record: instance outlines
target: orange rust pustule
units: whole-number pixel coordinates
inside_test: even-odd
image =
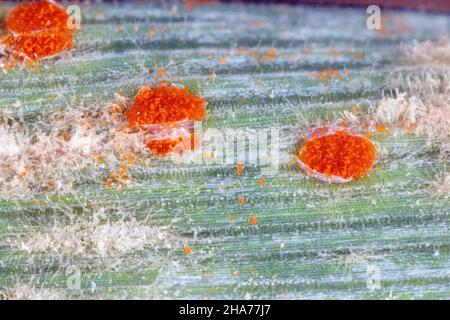
[[[56,4],[48,1],[40,1],[27,4],[21,4],[10,12],[3,26],[6,34],[2,39],[2,44],[5,46],[12,56],[17,58],[23,56],[33,61],[37,61],[54,56],[73,47],[73,32],[75,31],[68,28],[67,23],[69,16],[63,8]]]
[[[329,177],[336,176],[344,179],[361,178],[367,175],[374,163],[376,158],[376,152],[374,144],[366,138],[351,134],[344,130],[340,130],[320,137],[314,137],[306,142],[297,152],[297,157],[310,168],[321,174]]]
[[[169,154],[176,148],[182,147],[181,149],[193,148],[193,141],[194,137],[192,129],[185,129],[179,128],[177,122],[186,121],[199,121],[205,119],[206,109],[206,100],[191,93],[188,89],[174,87],[161,82],[158,86],[152,88],[145,86],[140,89],[130,109],[124,113],[131,127],[143,127],[145,131],[147,126],[157,127],[158,128],[148,129],[149,140],[146,144],[152,153],[164,156]],[[170,132],[175,133],[175,137],[168,135],[164,139],[165,132]],[[156,139],[151,137],[156,135]]]
[[[199,121],[204,119],[206,111],[205,106],[206,104],[205,99],[192,94],[187,88],[179,88],[163,84],[161,84],[153,88],[145,86],[139,90],[132,106],[125,114],[129,124],[133,127],[139,127],[143,125],[148,125],[161,124],[188,120],[195,121]]]

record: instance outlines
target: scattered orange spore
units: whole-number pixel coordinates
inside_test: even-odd
[[[260,56],[261,55],[259,51],[255,50],[249,52],[249,56],[250,56],[254,58],[258,59]]]
[[[242,162],[238,162],[237,166],[236,167],[236,171],[237,175],[242,175],[244,171],[244,163]]]
[[[353,53],[354,57],[359,60],[360,60],[364,59],[365,55],[365,53],[360,51],[357,51]]]
[[[331,50],[327,53],[331,56],[338,57],[342,56],[342,52],[338,50]]]
[[[368,138],[369,139],[371,139],[373,135],[372,134],[371,132],[364,132],[364,136]]]
[[[221,64],[225,64],[225,58],[224,57],[220,57],[219,60],[219,61]]]
[[[271,48],[267,53],[267,54],[262,55],[261,60],[263,61],[267,61],[274,60],[276,57],[277,56],[275,48]]]
[[[235,215],[229,215],[229,217],[228,217],[230,221],[235,221],[236,218]]]
[[[368,139],[362,136],[352,134],[345,130],[339,130],[320,136],[314,136],[309,140],[298,150],[297,155],[298,159],[306,166],[305,169],[309,174],[308,170],[312,170],[326,177],[336,177],[347,180],[348,179],[361,178],[367,175],[375,162],[376,152],[374,144]]]
[[[183,249],[184,254],[190,254],[191,252],[191,248],[188,246],[184,246]]]
[[[162,67],[158,69],[157,74],[159,78],[163,78],[165,76],[166,72],[164,68]]]
[[[329,85],[328,84],[331,79],[344,79],[346,76],[346,74],[341,74],[339,69],[326,69],[325,70],[314,72],[312,74],[312,78],[315,79],[320,79],[325,85]]]
[[[9,13],[4,25],[4,29],[6,34],[2,39],[2,44],[6,47],[7,55],[14,59],[27,59],[34,62],[54,56],[73,47],[73,32],[76,31],[68,28],[67,23],[69,16],[61,6],[49,1],[41,1],[25,4],[21,4]]]
[[[258,182],[260,186],[264,186],[266,182],[267,181],[263,178],[260,178]]]
[[[130,152],[124,152],[119,154],[121,161],[125,162],[127,165],[131,165],[135,164],[137,160],[137,156],[134,154]]]
[[[149,31],[148,29],[147,35],[146,33],[148,39],[151,40],[154,36],[156,34],[157,30],[154,26],[153,29],[152,27]]]
[[[154,88],[145,86],[140,89],[131,107],[125,112],[125,116],[132,128],[142,128],[148,132],[148,139],[147,146],[154,154],[163,155],[170,154],[174,149],[182,144],[187,147],[192,145],[194,138],[191,128],[182,128],[176,123],[183,121],[199,121],[204,119],[206,114],[206,100],[191,93],[187,89],[171,86],[165,83],[161,83]]]
[[[387,132],[389,131],[388,128],[382,125],[376,125],[375,128],[376,131],[381,132]]]
[[[257,218],[254,216],[253,216],[248,219],[248,220],[250,224],[257,224]]]
[[[249,100],[244,98],[240,99],[240,104],[243,105],[250,103],[249,102]]]
[[[240,197],[239,199],[239,203],[240,205],[244,205],[245,203],[245,198],[244,197]]]
[[[109,176],[106,177],[103,181],[104,186],[111,190],[116,189],[114,190],[120,191],[124,190],[129,180],[128,168],[127,168],[126,164],[122,163],[121,163],[119,168],[116,170],[111,172]]]

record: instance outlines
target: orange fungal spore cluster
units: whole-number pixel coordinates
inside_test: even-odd
[[[130,109],[124,113],[131,127],[136,128],[141,128],[148,133],[148,138],[147,147],[154,153],[160,155],[166,155],[172,152],[176,147],[182,145],[190,145],[193,138],[192,129],[189,124],[204,119],[206,114],[206,100],[189,92],[188,88],[179,88],[163,82],[155,87],[151,87],[145,86],[140,89]]]
[[[138,127],[144,125],[162,124],[188,120],[202,120],[205,116],[206,111],[205,106],[206,103],[204,99],[193,94],[186,88],[177,88],[163,83],[153,88],[145,86],[140,89],[131,108],[126,111],[126,116],[129,122],[132,127]]]
[[[318,136],[314,136],[303,145],[297,152],[297,156],[306,172],[320,179],[325,180],[330,182],[344,182],[366,176],[371,169],[376,159],[376,150],[374,144],[368,139],[362,136],[356,135],[351,133],[346,130],[337,130]],[[333,181],[333,177],[338,180]]]
[[[28,59],[34,62],[55,56],[64,51],[73,48],[73,32],[75,31],[68,28],[67,23],[69,16],[61,6],[49,1],[41,1],[25,4],[21,4],[10,12],[3,27],[6,34],[1,41],[9,56],[16,59]]]
[[[160,155],[166,155],[171,153],[179,144],[183,142],[183,138],[181,136],[180,138],[172,139],[150,139],[150,141],[148,141],[146,145],[148,149],[152,151],[152,153]]]
[[[315,79],[319,79],[321,80],[323,84],[328,85],[331,79],[344,79],[346,76],[346,74],[341,74],[339,69],[326,69],[325,70],[314,72],[312,74],[312,78]]]

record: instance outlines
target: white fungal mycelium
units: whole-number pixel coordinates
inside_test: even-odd
[[[93,171],[93,176],[101,169],[111,169],[120,162],[121,156],[125,154],[132,154],[136,157],[147,154],[142,134],[126,132],[120,129],[123,124],[120,114],[112,114],[111,110],[118,107],[114,104],[109,104],[102,109],[95,111],[80,110],[72,109],[59,113],[48,121],[40,122],[41,126],[35,129],[27,128],[16,123],[12,125],[6,122],[0,125],[0,195],[4,198],[22,198],[45,192],[52,192],[65,193],[71,191],[73,185],[79,177],[82,170],[89,169]],[[98,175],[100,185],[103,177]],[[102,166],[98,164],[100,158]]]

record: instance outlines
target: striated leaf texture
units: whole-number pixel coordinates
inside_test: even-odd
[[[247,164],[242,175],[236,175],[236,164],[181,164],[153,157],[149,163],[129,166],[131,181],[123,191],[108,190],[100,181],[108,172],[94,167],[77,173],[73,188],[67,193],[38,192],[15,198],[2,195],[0,202],[0,290],[5,298],[116,298],[139,299],[157,298],[342,299],[450,299],[450,243],[448,194],[438,195],[432,188],[449,166],[448,158],[442,159],[426,137],[407,133],[377,133],[373,138],[382,155],[369,177],[362,180],[340,185],[328,184],[308,178],[292,158],[303,131],[316,125],[334,122],[346,111],[359,110],[368,115],[384,95],[392,96],[409,89],[408,76],[423,75],[423,68],[400,64],[404,47],[414,43],[437,39],[450,29],[447,15],[404,11],[383,11],[391,21],[400,21],[406,26],[383,35],[367,28],[365,8],[328,8],[299,6],[220,4],[187,8],[181,3],[152,4],[81,4],[82,27],[75,37],[75,47],[70,56],[42,62],[39,71],[17,68],[0,74],[0,112],[29,130],[29,136],[37,128],[51,125],[51,117],[78,108],[96,110],[114,99],[115,93],[132,98],[140,86],[158,83],[157,69],[164,67],[164,79],[187,86],[207,99],[208,118],[203,122],[203,129],[278,129],[280,133],[280,167],[274,174],[263,174],[259,166]],[[326,69],[337,69],[346,77],[325,82],[311,75]],[[249,217],[257,217],[257,224],[248,223]],[[190,255],[183,252],[184,245],[191,249]],[[1,4],[3,12],[11,5]]]

